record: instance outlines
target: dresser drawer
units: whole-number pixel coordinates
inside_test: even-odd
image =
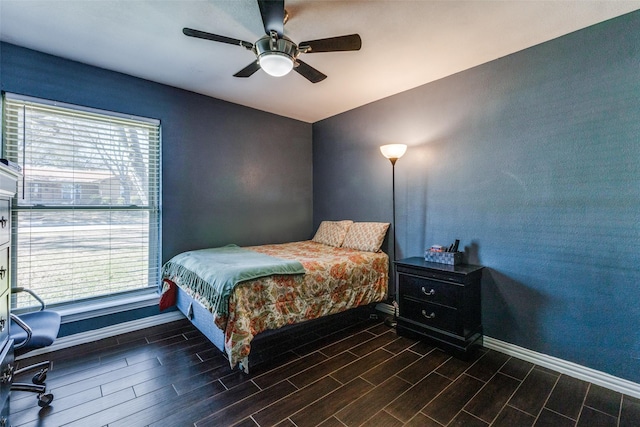
[[[450,332],[458,335],[462,335],[462,326],[459,320],[458,310],[437,304],[409,299],[402,299],[400,303],[400,310],[399,315],[403,318],[427,326]]]
[[[0,412],[0,427],[11,427],[10,414],[9,401],[8,398],[4,406]]]
[[[10,239],[10,215],[9,211],[10,205],[10,200],[0,199],[0,245],[8,243]]]
[[[11,427],[9,402],[8,398],[4,406],[0,412],[0,427]]]
[[[10,268],[9,251],[10,250],[7,246],[6,248],[0,250],[0,294],[1,294],[8,290],[10,285],[9,280],[9,266]]]
[[[2,405],[2,409],[0,412],[0,417],[4,417],[5,420],[8,420],[9,414],[9,399],[11,383],[11,379],[14,368],[15,368],[14,363],[13,342],[4,344],[0,357],[0,405]],[[5,426],[9,426],[9,422],[5,422]],[[2,426],[1,422],[0,426]]]
[[[400,295],[407,296],[427,302],[440,304],[455,308],[459,308],[463,287],[452,283],[448,282],[405,274],[398,274],[399,288]]]
[[[10,322],[9,315],[10,300],[11,294],[10,292],[4,292],[0,297],[0,346],[4,346],[9,338],[9,326]]]

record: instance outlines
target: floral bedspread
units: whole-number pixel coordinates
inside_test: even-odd
[[[246,247],[247,249],[285,259],[297,260],[304,266],[306,273],[302,275],[277,275],[239,283],[230,296],[228,317],[212,315],[214,323],[225,332],[225,348],[232,368],[242,361],[246,369],[252,339],[260,332],[340,312],[347,309],[384,300],[387,294],[389,260],[385,252],[373,253],[329,246],[311,241]],[[175,277],[176,284],[211,311],[211,305],[199,295],[180,284],[180,277]]]

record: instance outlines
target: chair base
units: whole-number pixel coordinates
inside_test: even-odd
[[[22,374],[22,373],[38,369],[42,370],[40,373],[44,375],[41,381],[36,381],[34,376],[34,384],[43,384],[46,378],[46,374],[51,368],[51,363],[52,362],[48,361],[41,362],[26,366],[22,368],[15,370],[13,374],[15,376]]]
[[[54,397],[52,393],[46,393],[46,386],[45,382],[47,373],[51,367],[51,361],[44,361],[15,370],[13,374],[15,376],[33,370],[39,369],[32,379],[33,384],[15,382],[11,384],[11,391],[23,391],[37,393],[38,395],[38,405],[43,408],[49,406]]]

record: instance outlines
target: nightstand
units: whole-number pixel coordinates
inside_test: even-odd
[[[464,358],[482,344],[481,303],[481,277],[484,266],[472,265],[451,265],[427,262],[421,256],[395,261],[398,292],[399,316],[397,322],[397,331],[399,335],[422,338],[455,355]]]

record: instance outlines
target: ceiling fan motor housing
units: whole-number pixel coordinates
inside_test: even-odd
[[[273,36],[265,35],[255,43],[254,48],[261,67],[264,71],[273,76],[281,76],[287,74],[293,67],[298,53],[298,49],[295,43],[285,37],[278,38]]]

